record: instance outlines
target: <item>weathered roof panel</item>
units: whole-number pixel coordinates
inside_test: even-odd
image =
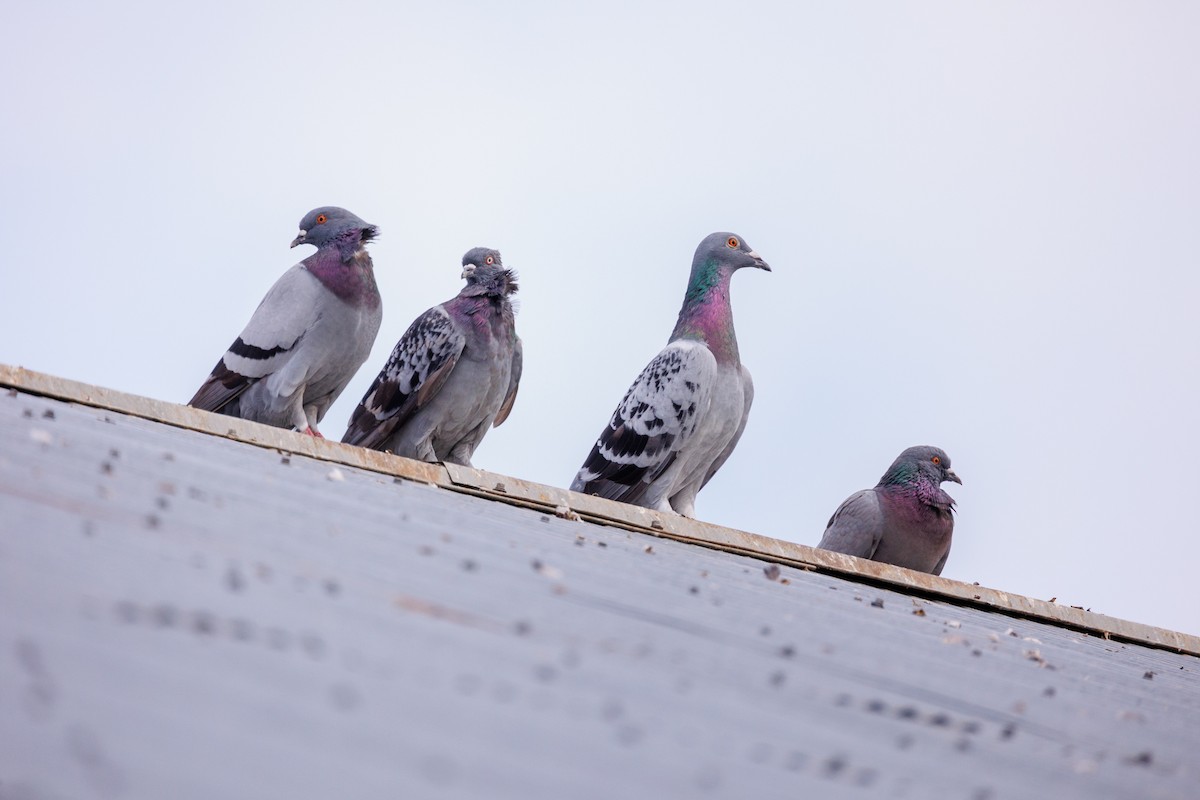
[[[1023,607],[941,591],[943,580],[914,586],[848,562],[799,561],[811,549],[661,516],[621,518],[603,501],[490,475],[410,462],[176,407],[121,411],[60,399],[23,384],[0,395],[0,606],[0,750],[0,797],[610,797],[614,796],[719,797],[1195,797],[1200,780],[1200,664],[1192,637],[1124,623],[1117,642],[1079,629],[1108,621],[1017,618]],[[178,413],[195,419],[200,431],[152,418]],[[550,509],[567,504],[584,519],[559,518]]]
[[[342,444],[295,435],[291,432],[86,384],[0,364],[0,386],[99,408],[213,435],[444,487],[520,506],[545,510],[564,509],[582,519],[632,530],[829,573],[847,575],[860,582],[901,587],[910,594],[940,598],[991,609],[1014,616],[1045,621],[1111,637],[1200,655],[1200,637],[1032,598],[913,571],[642,508],[456,465],[428,464]]]

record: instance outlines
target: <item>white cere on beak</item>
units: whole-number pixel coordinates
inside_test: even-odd
[[[299,235],[300,237],[304,237],[307,235],[307,231],[304,229],[300,229],[299,231]]]

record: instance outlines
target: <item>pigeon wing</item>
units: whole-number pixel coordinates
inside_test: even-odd
[[[745,429],[754,396],[754,388],[751,375],[744,365],[739,365],[744,395],[744,403],[742,415],[738,428],[726,447],[710,467],[701,485],[701,489],[707,484],[722,465],[727,461],[740,439]]]
[[[670,344],[652,360],[633,383],[589,454],[572,485],[573,490],[627,502],[636,502],[646,493],[650,486],[671,464],[688,441],[709,401],[717,370],[716,360],[704,344],[683,340]]]
[[[397,429],[434,398],[453,370],[465,346],[465,338],[441,305],[427,311],[415,320],[397,343],[383,369],[375,379],[352,414],[348,428],[342,439],[344,443],[379,449]]]
[[[327,293],[321,283],[302,265],[298,264],[283,274],[263,298],[246,327],[216,365],[208,378],[189,402],[191,406],[211,411],[219,411],[257,381],[282,369],[290,360],[298,343],[316,321],[319,304]]]
[[[835,511],[818,546],[820,548],[868,559],[872,558],[882,537],[883,529],[883,512],[877,492],[873,490],[863,490],[851,496]]]
[[[503,402],[494,419],[493,426],[499,426],[507,419],[514,405],[518,390],[523,366],[523,346],[519,337],[515,340],[511,364],[509,385]]]

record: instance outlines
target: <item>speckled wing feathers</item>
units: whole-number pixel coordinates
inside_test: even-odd
[[[393,350],[383,370],[375,379],[363,400],[354,410],[343,442],[370,448],[379,446],[401,425],[435,396],[453,369],[465,345],[465,338],[441,306],[428,310],[413,322]]]
[[[627,502],[636,502],[646,493],[652,482],[668,468],[695,429],[699,416],[708,405],[717,363],[707,348],[694,342],[677,341],[670,344],[648,364],[627,392],[572,484],[573,490]]]

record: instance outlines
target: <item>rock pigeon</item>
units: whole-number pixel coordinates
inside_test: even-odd
[[[953,515],[954,501],[939,485],[944,481],[962,482],[952,469],[949,457],[939,447],[917,446],[904,450],[873,489],[860,491],[847,499],[832,516],[818,547],[933,574],[940,575],[948,557],[954,524]]]
[[[503,267],[499,251],[477,247],[464,254],[462,276],[468,282],[456,297],[423,313],[409,327],[394,348],[386,364],[352,414],[343,442],[430,462],[444,461],[470,467],[474,450],[491,426],[504,423],[514,404],[522,369],[522,344],[515,331],[512,297],[519,290],[515,273]]]
[[[729,293],[731,275],[743,266],[771,270],[767,263],[735,233],[712,233],[701,242],[695,253],[684,301],[668,344],[644,369],[626,393],[572,483],[570,489],[693,518],[696,495],[731,455],[745,427],[753,396],[753,384],[748,370],[741,364],[734,329]]]
[[[378,235],[378,229],[344,209],[330,206],[312,210],[301,220],[299,233],[290,245],[313,244],[318,250],[284,273],[264,297],[248,323],[188,404],[194,407],[300,431],[321,438],[317,424],[370,353],[381,322],[382,310],[371,258],[364,246]]]

